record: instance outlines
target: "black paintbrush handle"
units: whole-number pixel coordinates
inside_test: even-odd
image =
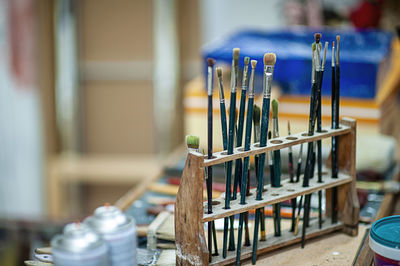
[[[293,183],[294,181],[294,177],[293,160],[293,154],[294,153],[290,152],[288,154],[288,162],[289,174],[290,182]]]
[[[300,162],[302,161],[298,162],[297,166],[296,177],[296,181],[295,181],[296,183],[300,181],[300,177],[301,173],[302,162]]]

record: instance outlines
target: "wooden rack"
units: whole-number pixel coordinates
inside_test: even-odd
[[[326,217],[321,230],[318,226],[318,221],[310,222],[310,226],[307,228],[306,239],[322,235],[333,231],[340,230],[352,236],[357,235],[358,227],[359,205],[355,187],[356,175],[355,165],[356,143],[356,120],[348,118],[342,118],[339,129],[324,128],[321,133],[316,133],[311,137],[306,133],[301,133],[285,137],[276,138],[268,141],[267,146],[260,148],[256,142],[249,151],[243,151],[242,147],[235,149],[233,155],[226,155],[226,151],[215,153],[213,159],[206,159],[202,154],[193,152],[188,154],[179,189],[177,196],[175,208],[175,225],[176,261],[177,265],[224,265],[234,262],[236,258],[236,251],[228,251],[228,256],[223,259],[221,255],[212,257],[211,263],[209,263],[209,255],[204,230],[204,223],[280,202],[299,196],[326,189]],[[294,183],[283,181],[281,187],[273,188],[269,185],[264,186],[264,190],[262,194],[262,200],[255,200],[255,189],[251,190],[252,195],[246,197],[246,205],[241,205],[238,200],[231,200],[230,209],[224,209],[223,198],[213,199],[213,214],[206,214],[203,210],[207,203],[203,201],[203,176],[204,167],[220,164],[229,161],[285,148],[303,143],[329,138],[335,136],[339,136],[339,178],[331,178],[328,172],[324,174],[322,183],[318,183],[316,177],[310,180],[310,187],[302,187],[302,182]],[[257,252],[259,254],[297,243],[301,241],[301,234],[295,235],[288,231],[282,231],[282,236],[278,237],[269,234],[266,241],[259,241]],[[338,188],[338,212],[339,221],[333,225],[328,218],[331,212],[331,190],[334,186]],[[252,247],[242,246],[241,260],[251,257]]]

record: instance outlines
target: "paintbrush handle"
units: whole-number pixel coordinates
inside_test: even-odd
[[[309,142],[308,144],[308,148],[307,155],[306,164],[303,181],[303,187],[308,187],[309,185],[309,180],[311,176],[313,170],[312,167],[313,149],[313,142]]]
[[[300,181],[301,169],[302,163],[300,160],[297,165],[296,180],[296,182],[299,182]]]
[[[288,154],[288,162],[289,174],[290,182],[293,183],[294,181],[294,177],[293,160],[293,154],[294,153],[290,152]]]
[[[221,101],[220,104],[220,108],[221,124],[222,134],[223,146],[224,150],[227,150],[228,135],[227,130],[226,110],[225,102],[223,101]]]
[[[240,105],[239,109],[238,126],[237,136],[236,141],[237,145],[235,146],[240,147],[242,144],[244,127],[245,106],[246,96],[246,90],[242,88],[241,92]]]
[[[269,121],[269,120],[270,98],[263,98],[262,110],[261,123],[260,146],[261,147],[265,147],[267,142],[268,127]],[[259,163],[257,179],[258,183],[257,184],[257,191],[256,200],[261,200],[261,198],[263,187],[263,179],[265,162],[266,154],[264,153],[259,155]]]

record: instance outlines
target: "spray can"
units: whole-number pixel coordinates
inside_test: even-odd
[[[53,261],[56,266],[79,266],[83,265],[88,266],[108,266],[107,251],[107,247],[103,239],[87,226],[85,224],[77,223],[73,223],[66,225],[61,235],[56,235],[51,242],[53,257]]]
[[[136,231],[136,225],[134,219],[126,215],[119,209],[117,207],[106,204],[106,205],[96,209],[93,216],[89,217],[83,222],[103,238],[107,245],[108,249],[108,255],[110,266],[137,266],[136,250],[137,246]]]

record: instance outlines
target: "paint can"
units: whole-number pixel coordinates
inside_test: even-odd
[[[54,264],[58,266],[79,266],[83,265],[88,266],[108,266],[107,251],[107,247],[103,239],[87,226],[85,224],[77,223],[73,223],[66,225],[61,235],[56,235],[51,242],[53,258]]]
[[[400,215],[386,217],[376,221],[372,226],[370,232],[369,244],[374,253],[374,257],[375,265],[379,266],[384,265],[400,265]]]
[[[83,222],[103,238],[107,245],[109,261],[111,266],[128,266],[137,265],[136,250],[137,246],[136,225],[134,219],[128,216],[115,206],[106,205],[96,209],[93,216],[89,217]]]

